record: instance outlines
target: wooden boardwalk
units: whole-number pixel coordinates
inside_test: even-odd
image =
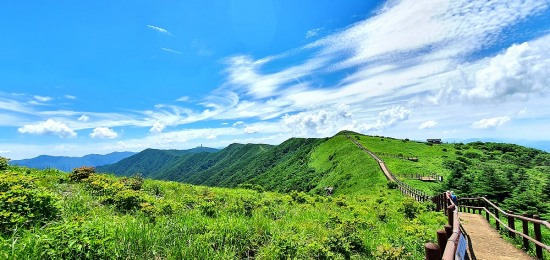
[[[511,244],[503,239],[499,233],[492,227],[490,225],[482,215],[460,212],[459,216],[462,225],[464,229],[470,237],[474,253],[476,258],[471,259],[486,260],[529,260],[533,259],[523,251],[515,247]]]

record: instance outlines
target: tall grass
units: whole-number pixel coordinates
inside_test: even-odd
[[[370,190],[362,195],[338,195],[334,197],[311,195],[295,192],[287,194],[240,189],[215,188],[152,180],[146,180],[140,192],[172,203],[174,209],[171,214],[164,214],[153,217],[145,211],[136,210],[125,212],[111,204],[104,203],[104,195],[93,194],[85,182],[68,182],[64,173],[53,171],[29,171],[14,167],[10,171],[35,177],[35,183],[55,194],[61,208],[61,217],[42,225],[14,229],[0,236],[0,259],[72,258],[93,259],[274,259],[288,258],[309,259],[333,258],[338,259],[354,258],[387,259],[423,259],[423,243],[433,241],[435,232],[446,220],[441,214],[427,211],[424,205],[410,202],[396,191],[377,185],[364,187]],[[418,211],[415,218],[408,218],[403,210],[411,205]],[[116,182],[115,177],[107,176]]]

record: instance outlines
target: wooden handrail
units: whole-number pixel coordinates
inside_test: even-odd
[[[524,234],[523,233],[513,229],[509,228],[503,221],[498,218],[491,212],[486,208],[485,207],[467,206],[461,206],[464,207],[469,208],[482,209],[495,219],[495,221],[497,221],[504,227],[509,231],[510,231],[520,236],[529,240],[535,244],[540,246],[550,252],[550,246],[546,245],[541,242],[538,241],[531,237]]]
[[[527,250],[529,246],[529,241],[536,245],[535,251],[537,258],[542,259],[543,257],[543,249],[550,253],[550,246],[542,243],[541,226],[543,226],[550,229],[550,225],[548,221],[537,219],[537,216],[531,218],[514,214],[503,210],[485,197],[471,197],[461,198],[458,200],[467,203],[470,201],[484,201],[489,206],[493,207],[495,211],[494,215],[487,207],[483,207],[466,205],[462,205],[463,208],[474,209],[474,214],[476,209],[478,209],[481,215],[481,210],[485,210],[487,217],[487,221],[491,215],[495,219],[497,231],[501,225],[507,230],[510,236],[520,235],[523,239],[523,245]],[[523,221],[522,232],[515,230],[515,220],[517,219]],[[529,236],[528,222],[534,223],[534,232],[535,238]],[[508,225],[499,218],[499,213],[508,218]]]
[[[468,197],[466,198],[460,198],[457,200],[482,200],[486,202],[501,213],[506,216],[510,216],[516,218],[543,225],[550,229],[550,223],[544,220],[541,220],[522,216],[514,214],[511,214],[506,212],[497,206],[492,202],[484,197]]]
[[[454,260],[461,232],[460,227],[461,226],[459,216],[458,217],[459,208],[456,206],[448,193],[444,193],[444,197],[449,204],[446,210],[452,209],[452,224],[452,230],[453,234],[449,238],[442,256],[442,260]]]

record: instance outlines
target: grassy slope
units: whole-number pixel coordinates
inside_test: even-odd
[[[60,218],[45,225],[18,229],[0,236],[0,258],[9,259],[43,258],[48,254],[52,257],[72,258],[83,248],[94,242],[101,241],[95,253],[109,258],[152,259],[229,259],[253,257],[260,259],[279,259],[296,257],[300,259],[323,258],[376,258],[385,259],[390,253],[401,259],[423,259],[423,243],[434,239],[435,230],[441,227],[445,220],[441,214],[430,212],[422,212],[414,219],[407,219],[402,211],[405,200],[397,191],[384,189],[380,178],[369,175],[376,172],[367,167],[356,171],[369,173],[362,180],[359,176],[349,179],[366,183],[360,184],[370,191],[362,190],[370,196],[339,196],[331,198],[298,194],[290,195],[268,192],[260,193],[252,190],[202,187],[179,183],[154,180],[145,180],[143,192],[161,194],[160,198],[176,205],[172,214],[158,217],[153,220],[141,211],[124,213],[111,206],[101,203],[102,197],[93,195],[84,183],[60,182],[67,175],[54,171],[32,171],[26,174],[24,168],[11,168],[11,172],[18,172],[36,177],[35,183],[56,195],[62,208]],[[321,146],[314,152],[320,154],[336,151],[336,156],[348,147],[335,139],[336,146]],[[316,160],[312,165],[324,169],[331,168]],[[204,207],[215,210],[214,216],[205,215]],[[95,230],[98,232],[82,234],[81,230]],[[70,223],[79,223],[83,228],[76,228]],[[62,230],[62,240],[56,231]],[[344,194],[345,187],[336,191]],[[246,214],[246,208],[251,209],[250,214]],[[374,190],[371,183],[376,183]]]
[[[398,177],[414,187],[422,190],[431,194],[435,193],[441,186],[439,183],[431,182],[425,182],[407,179],[407,174],[418,173],[427,175],[433,173],[441,175],[445,178],[449,175],[449,170],[442,167],[442,163],[446,158],[455,159],[454,146],[449,144],[434,145],[430,146],[424,143],[420,143],[413,141],[404,141],[400,139],[384,138],[356,134],[351,137],[360,136],[360,142],[368,149],[379,155],[383,159],[390,170]],[[392,154],[396,156],[400,154],[406,157],[417,157],[419,162],[415,162],[404,159],[395,158]],[[390,154],[389,156],[381,154]],[[447,149],[446,153],[443,149]]]
[[[206,153],[217,151],[216,149],[203,147],[192,148],[194,149],[182,150],[167,150],[147,149],[130,157],[124,159],[114,164],[97,167],[98,172],[113,172],[120,176],[130,176],[134,174],[139,173],[146,177],[153,177],[159,171],[163,171],[168,166],[177,161],[179,157],[187,154]]]

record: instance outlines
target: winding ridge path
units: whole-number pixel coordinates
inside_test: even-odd
[[[348,135],[346,135],[352,142],[362,150],[368,154],[375,159],[378,163],[381,169],[385,175],[387,179],[392,181],[396,181],[391,173],[385,164],[383,160],[382,160],[372,152],[365,148],[358,142],[352,138]]]
[[[494,259],[503,260],[529,260],[533,259],[523,251],[515,247],[503,239],[499,233],[488,223],[482,215],[460,212],[459,215],[460,220],[463,227],[469,235],[475,256],[479,260],[490,260]]]
[[[462,226],[467,233],[471,241],[471,246],[473,249],[475,256],[470,259],[487,260],[532,260],[533,258],[523,251],[515,247],[503,239],[499,233],[488,223],[482,215],[459,212],[460,221]],[[346,135],[355,145],[375,159],[388,180],[393,181],[398,181],[379,157],[348,135]]]

